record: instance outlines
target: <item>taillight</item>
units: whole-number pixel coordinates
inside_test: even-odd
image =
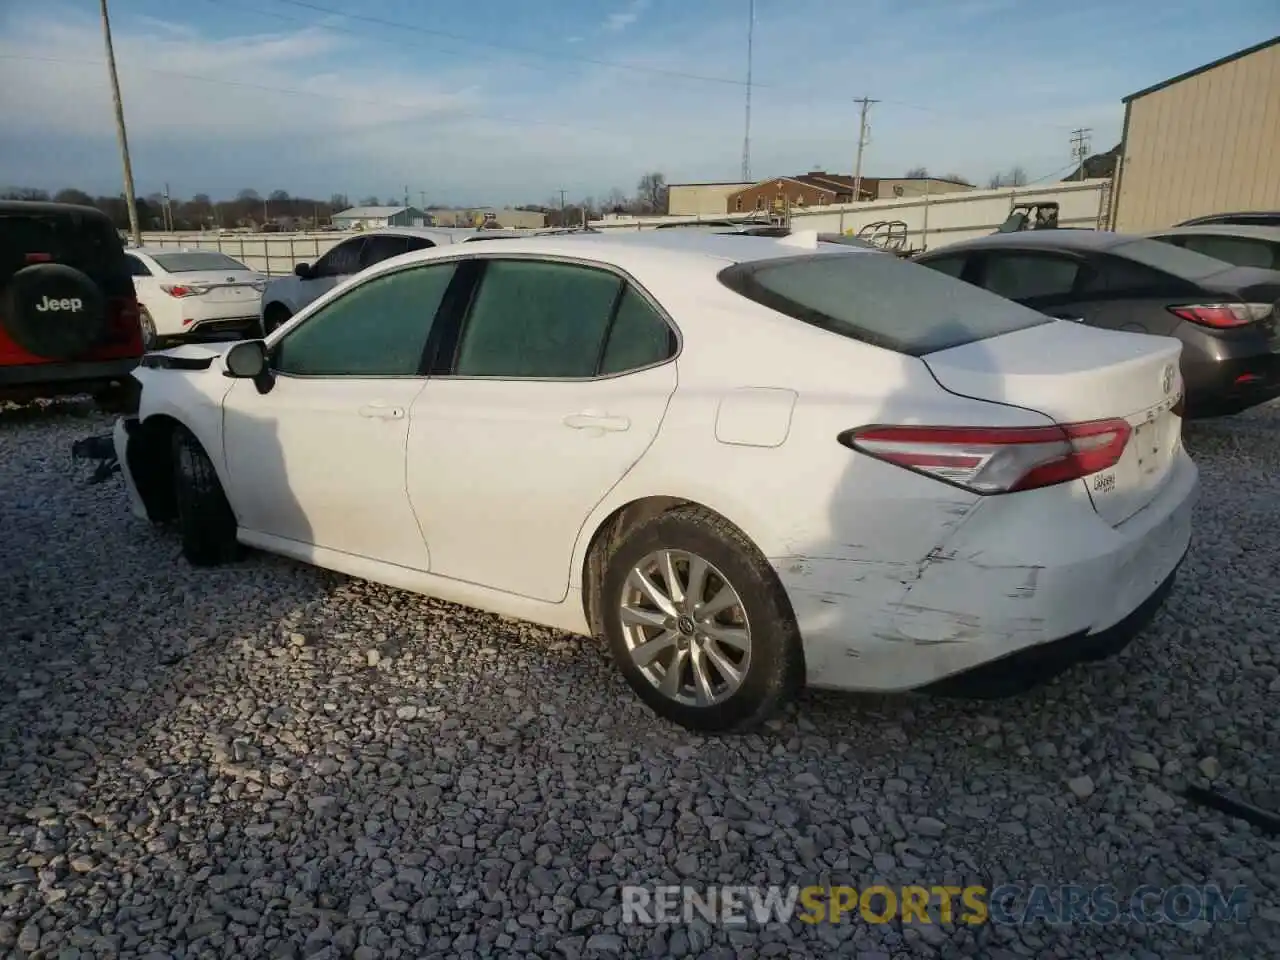
[[[48,253],[32,252],[25,254],[24,260],[26,264],[48,263],[53,261],[52,255]]]
[[[1229,329],[1264,320],[1272,314],[1274,308],[1272,304],[1252,303],[1217,303],[1210,304],[1173,306],[1168,308],[1172,313],[1180,318],[1199,325],[1217,329]]]
[[[1050,486],[1074,480],[1111,467],[1119,461],[1131,434],[1131,426],[1121,418],[1044,427],[1014,428],[918,426],[869,426],[848,431],[838,437],[843,444],[866,455],[980,494],[989,495]]]
[[[184,298],[192,296],[198,296],[207,293],[210,288],[205,286],[174,284],[161,284],[160,286],[163,291],[176,298]]]

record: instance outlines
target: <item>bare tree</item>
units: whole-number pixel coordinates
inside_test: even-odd
[[[973,186],[972,181],[965,177],[957,173],[952,172],[945,175],[944,179],[953,182]]]
[[[285,203],[289,202],[291,198],[289,193],[282,189],[272,190],[268,198],[271,203]]]
[[[905,174],[905,178],[910,179],[925,179],[929,177],[929,173],[927,168],[923,166],[917,166],[909,169]]]
[[[1015,165],[1008,173],[1009,185],[1016,187],[1025,185],[1028,181],[1028,175],[1024,168],[1019,165]]]
[[[645,213],[665,213],[667,205],[667,193],[665,177],[661,172],[650,172],[641,177],[637,185],[637,198],[638,204]]]
[[[362,206],[376,206],[380,205],[380,201],[376,195],[370,195],[362,198],[359,203]]]
[[[619,213],[625,212],[629,205],[629,201],[626,195],[620,189],[615,187],[610,192],[605,202],[605,209],[609,212]]]
[[[1028,182],[1028,175],[1023,167],[1016,165],[1009,170],[997,172],[990,177],[987,184],[988,188],[1016,187],[1024,185]]]
[[[329,199],[329,204],[335,213],[348,208],[350,204],[347,196],[342,193],[333,193]]]
[[[260,195],[254,188],[244,188],[237,192],[236,199],[242,202],[261,201]]]

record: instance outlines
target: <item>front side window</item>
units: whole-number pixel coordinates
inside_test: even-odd
[[[990,254],[986,261],[982,286],[993,293],[1011,300],[1019,301],[1069,295],[1074,287],[1080,266],[1075,260],[1047,255],[1014,254]]]
[[[312,274],[316,277],[333,277],[350,275],[359,272],[361,250],[367,239],[362,237],[342,242],[327,252],[316,263]]]
[[[433,322],[456,269],[452,262],[408,268],[375,278],[356,287],[317,311],[284,337],[275,350],[273,367],[282,374],[315,377],[370,377],[419,375]]]
[[[408,248],[406,237],[394,235],[375,235],[366,239],[360,255],[360,264],[362,269],[407,252]]]

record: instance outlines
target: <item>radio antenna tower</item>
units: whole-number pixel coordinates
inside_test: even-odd
[[[747,49],[747,61],[745,103],[745,129],[743,147],[741,174],[742,182],[750,182],[751,109],[753,52],[754,16],[755,0],[749,0],[749,21]]]

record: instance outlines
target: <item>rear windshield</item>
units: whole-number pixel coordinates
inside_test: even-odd
[[[1128,259],[1187,280],[1200,280],[1229,268],[1222,261],[1156,240],[1139,239],[1128,241],[1109,247],[1107,252]]]
[[[867,254],[816,255],[742,263],[722,271],[719,278],[730,289],[773,310],[840,335],[911,355],[917,356],[1052,322],[1044,315],[925,266],[892,257]]]
[[[152,258],[161,268],[170,273],[231,270],[236,271],[244,271],[248,269],[245,265],[224,254],[212,251],[196,251],[194,252],[168,253],[151,254]]]
[[[107,296],[131,295],[133,288],[132,280],[123,252],[123,243],[107,217],[73,212],[0,213],[0,287],[6,286],[14,273],[33,263],[50,261],[79,269],[100,285]]]

